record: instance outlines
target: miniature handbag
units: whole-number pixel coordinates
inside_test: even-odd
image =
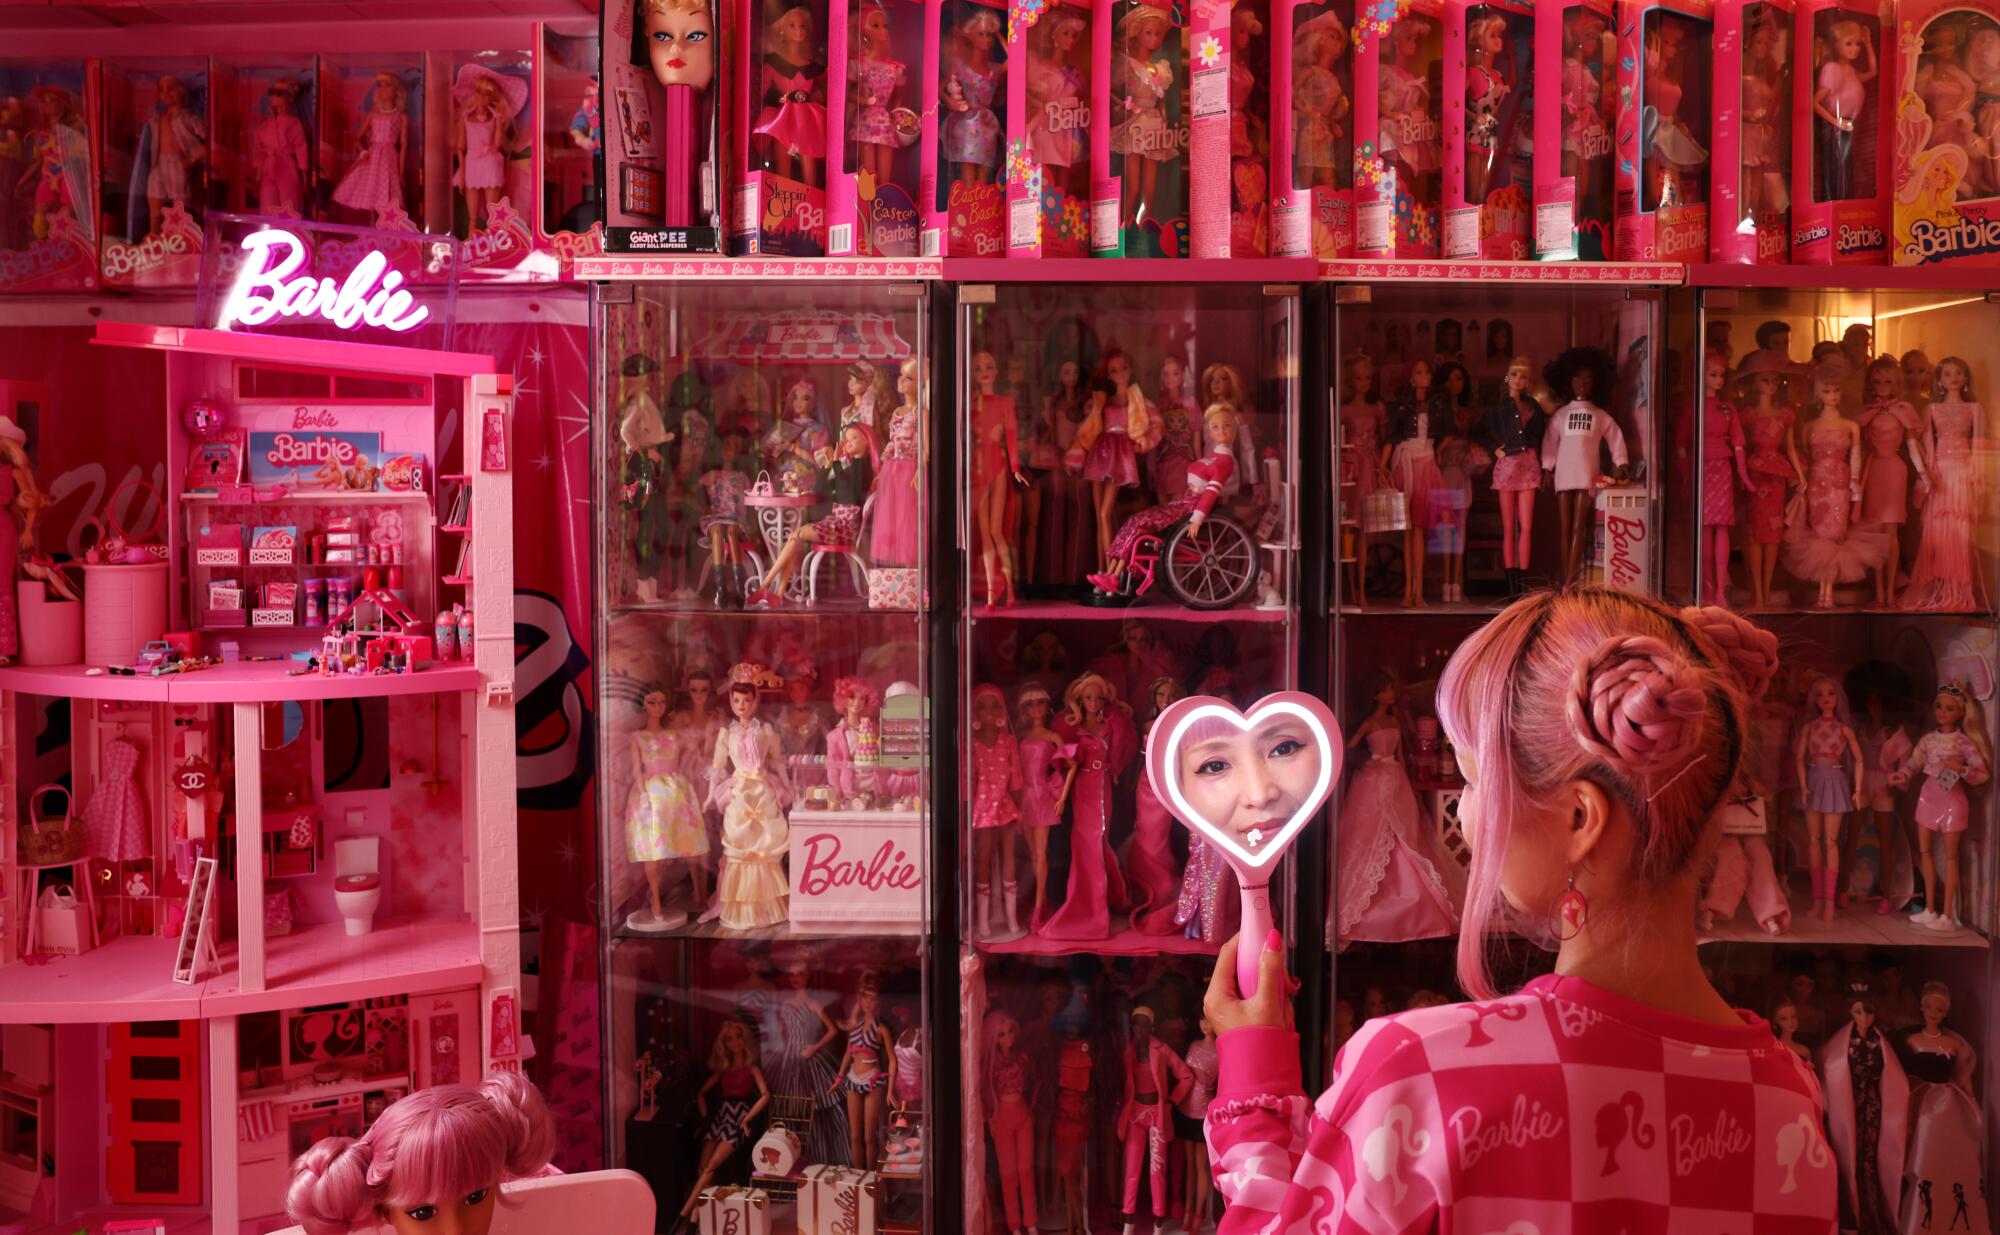
[[[19,827],[17,849],[21,863],[27,866],[51,866],[74,862],[82,858],[85,847],[85,828],[73,813],[70,792],[66,787],[52,782],[39,787],[29,800],[26,820]],[[40,805],[45,795],[56,792],[62,795],[60,813],[45,813]]]
[[[772,480],[768,470],[760,470],[755,481],[751,485],[748,492],[751,496],[766,497],[773,496],[775,492]]]
[[[1372,533],[1404,530],[1409,526],[1407,495],[1395,488],[1377,489],[1363,499],[1363,532]]]

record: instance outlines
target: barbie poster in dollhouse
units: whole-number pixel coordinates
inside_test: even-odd
[[[424,75],[420,57],[321,57],[319,185],[324,194],[315,218],[390,230],[420,231],[424,212]]]
[[[213,151],[213,170],[219,186],[222,207],[233,212],[293,219],[308,219],[308,192],[316,177],[312,134],[316,131],[318,102],[316,69],[310,55],[280,61],[233,66],[216,74],[218,135]]]
[[[1893,127],[1893,251],[1895,264],[1910,266],[1937,264],[2000,265],[2000,139],[2000,28],[2000,6],[1989,0],[1947,3],[1943,0],[1908,0],[1898,7],[1894,57],[1895,89],[1888,124]]]
[[[88,126],[90,89],[84,62],[0,62],[0,292],[95,290],[98,284],[96,185]]]
[[[537,169],[540,183],[536,211],[537,242],[553,251],[565,267],[576,258],[603,252],[603,122],[599,76],[601,54],[597,32],[566,34],[545,26],[538,29],[538,53],[535,63],[535,111],[539,126]]]
[[[530,221],[536,182],[533,169],[532,55],[524,51],[453,58],[450,89],[451,137],[447,161],[439,165],[436,151],[425,153],[435,175],[448,169],[452,193],[452,233],[461,237],[460,260],[467,269],[516,267],[533,250]]]
[[[212,129],[210,74],[206,57],[101,62],[101,180],[100,211],[103,233],[101,262],[105,287],[130,288],[194,285],[198,278],[211,179]]]

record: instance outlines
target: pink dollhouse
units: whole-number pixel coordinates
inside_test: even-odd
[[[530,1048],[516,1029],[519,977],[514,764],[511,475],[468,426],[511,415],[512,382],[488,356],[251,333],[104,322],[96,343],[157,353],[167,395],[164,573],[139,563],[82,602],[87,662],[0,667],[0,772],[10,816],[28,808],[37,786],[66,780],[77,805],[67,813],[40,796],[50,826],[81,826],[85,841],[61,864],[26,866],[12,844],[0,849],[0,1233],[28,1235],[129,1222],[164,1232],[278,1229],[291,1157],[324,1134],[357,1134],[402,1092],[518,1067]],[[420,614],[456,604],[479,612],[478,636],[459,658],[435,664]],[[319,674],[307,667],[335,626],[358,632],[363,672]],[[52,754],[35,747],[42,707],[68,700],[72,741]],[[243,471],[216,479],[186,465],[226,437]],[[142,648],[159,641],[175,650],[181,672],[132,671]],[[250,528],[291,545],[263,558],[237,551]],[[75,954],[49,951],[35,924],[50,923]],[[181,412],[204,394],[223,414]],[[230,605],[284,619],[232,620]]]

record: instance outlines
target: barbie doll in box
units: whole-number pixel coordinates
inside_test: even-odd
[[[696,1110],[704,1122],[697,1178],[680,1213],[683,1218],[693,1219],[700,1197],[721,1167],[750,1139],[754,1120],[770,1105],[771,1091],[759,1062],[757,1045],[749,1023],[732,1016],[721,1023],[708,1059],[709,1076],[696,1095]]]
[[[1689,181],[1699,185],[1699,172],[1710,156],[1679,115],[1683,92],[1679,62],[1668,54],[1666,27],[1662,24],[1649,27],[1643,38],[1645,102],[1641,112],[1642,151],[1652,164],[1649,174],[1649,204],[1655,209],[1684,205],[1702,199],[1700,194],[1689,195]]]
[[[1503,380],[1504,394],[1486,414],[1484,429],[1494,457],[1491,484],[1499,500],[1503,529],[1503,563],[1509,597],[1517,597],[1525,590],[1533,539],[1534,509],[1543,474],[1538,449],[1544,433],[1545,410],[1529,391],[1534,379],[1533,363],[1525,355],[1511,358]]]
[[[1945,1023],[1953,1005],[1950,988],[1940,981],[1925,982],[1919,1003],[1921,1022],[1890,1035],[1911,1086],[1909,1109],[1910,1132],[1905,1163],[1906,1190],[1900,1231],[1917,1233],[1927,1230],[1989,1230],[1982,1176],[1983,1122],[1974,1081],[1977,1053],[1971,1041]]]
[[[1931,123],[1926,147],[1956,146],[1963,150],[1971,149],[1974,131],[1973,107],[1980,89],[1961,61],[1965,29],[1956,22],[1933,22],[1924,33],[1923,47],[1913,87]]]
[[[1839,1172],[1844,1211],[1852,1216],[1853,1228],[1860,1235],[1894,1235],[1906,1149],[1909,1085],[1898,1057],[1880,1023],[1877,993],[1867,982],[1849,986],[1848,1018],[1819,1050],[1819,1064],[1824,1084],[1826,1121]]]
[[[1440,871],[1437,847],[1427,834],[1429,825],[1420,810],[1401,755],[1404,724],[1399,681],[1387,669],[1378,669],[1367,675],[1365,700],[1370,714],[1354,730],[1347,745],[1354,772],[1342,798],[1336,850],[1337,882],[1335,937],[1341,948],[1354,941],[1394,942],[1450,935],[1458,918]],[[1355,760],[1355,752],[1365,745],[1367,759]]]
[[[997,1161],[1008,1235],[1037,1232],[1036,1163],[1033,1108],[1039,1089],[1033,1056],[1022,1046],[1020,1026],[1014,1017],[1003,1010],[988,1011],[982,1026],[978,1069],[981,1105]]]
[[[710,804],[723,812],[722,833],[724,864],[718,889],[719,916],[724,929],[746,929],[772,925],[785,920],[788,893],[782,862],[788,848],[789,831],[784,812],[792,796],[781,743],[775,729],[757,717],[758,695],[754,665],[740,664],[732,669],[728,701],[734,720],[716,736],[711,767]]]
[[[1931,403],[1924,409],[1920,448],[1930,462],[1932,490],[1922,509],[1919,549],[1900,602],[1903,609],[1946,612],[1971,610],[1984,603],[1985,587],[1976,562],[1973,536],[1981,518],[1978,472],[1971,445],[1981,432],[1982,410],[1971,387],[1969,364],[1953,355],[1939,361],[1934,371]]]
[[[995,392],[1000,369],[991,352],[980,351],[972,359],[973,500],[986,600],[990,606],[1010,606],[1015,602],[1013,545],[1006,522],[1014,482],[1026,486],[1026,477],[1020,472],[1016,409],[1013,399]]]
[[[1846,816],[1863,800],[1865,759],[1850,720],[1846,694],[1838,680],[1822,675],[1813,681],[1807,693],[1810,720],[1800,729],[1794,752],[1809,840],[1807,852],[1813,891],[1813,913],[1824,921],[1833,920],[1840,875],[1841,831]]]
[[[37,526],[49,500],[39,488],[26,455],[26,433],[9,417],[0,415],[0,589],[6,593],[0,596],[0,667],[10,663],[19,652],[19,618],[14,590],[20,552],[35,550]]]
[[[696,163],[705,156],[706,134],[702,131],[708,116],[707,97],[714,82],[717,45],[714,14],[709,0],[637,0],[637,28],[644,41],[645,63],[663,88],[664,101],[662,150],[666,155],[661,193],[663,222],[672,228],[693,223],[698,191]]]
[[[1866,578],[1870,569],[1885,561],[1889,543],[1887,535],[1876,528],[1857,526],[1851,517],[1861,496],[1859,477],[1863,433],[1858,423],[1842,415],[1846,372],[1842,363],[1828,359],[1814,369],[1808,381],[1816,406],[1816,415],[1798,428],[1810,461],[1806,486],[1806,519],[1788,533],[1784,560],[1794,575],[1818,585],[1817,608],[1832,607],[1835,582],[1852,583]]]
[[[663,867],[670,862],[684,862],[691,885],[693,906],[707,904],[703,861],[710,848],[699,797],[683,773],[687,760],[683,746],[692,735],[664,723],[670,703],[665,689],[649,685],[641,699],[646,723],[631,734],[631,783],[624,818],[628,858],[642,866],[648,887],[650,905],[628,917],[627,926],[640,931],[663,930],[678,924],[665,911],[662,890]]]
[[[208,131],[206,121],[191,104],[189,87],[177,77],[164,75],[157,80],[158,98],[154,114],[147,119],[145,140],[150,157],[144,189],[149,215],[149,234],[159,233],[166,208],[177,205],[198,217],[205,204]]]
[[[1002,125],[992,106],[1004,90],[1005,66],[994,59],[1003,27],[998,13],[981,5],[968,5],[968,10],[951,33],[944,55],[944,78],[941,84],[941,101],[949,114],[944,117],[941,134],[944,157],[952,163],[955,180],[971,184],[991,184],[1000,160]]]
[[[446,1228],[464,1235],[487,1235],[502,1183],[560,1173],[549,1165],[556,1141],[554,1125],[538,1090],[519,1072],[499,1071],[477,1087],[445,1085],[415,1091],[390,1104],[359,1139],[338,1135],[319,1140],[293,1162],[285,1209],[289,1217],[310,1235],[338,1235],[387,1229],[398,1235],[426,1235]]]
[[[1294,36],[1295,61],[1293,72],[1294,154],[1294,182],[1305,187],[1336,187],[1340,142],[1351,107],[1336,68],[1349,43],[1338,17],[1330,12],[1309,20]]]
[[[813,11],[801,5],[784,9],[765,31],[765,54],[762,61],[761,108],[753,131],[763,138],[762,169],[811,187],[822,187],[821,166],[827,150],[824,66],[820,63],[815,45],[816,31]]]
[[[1097,940],[1110,936],[1109,911],[1127,905],[1125,880],[1107,841],[1113,813],[1115,784],[1139,752],[1129,706],[1120,701],[1111,683],[1100,674],[1088,671],[1070,683],[1063,695],[1064,713],[1055,730],[1075,751],[1076,772],[1071,793],[1071,865],[1065,901],[1044,924],[1041,935],[1052,939]]]
[[[1432,364],[1419,358],[1409,366],[1406,388],[1391,410],[1391,430],[1381,452],[1382,467],[1392,475],[1393,487],[1403,493],[1407,502],[1407,518],[1404,530],[1404,607],[1423,607],[1425,550],[1428,537],[1448,513],[1443,477],[1435,459],[1435,444],[1450,431],[1452,421],[1442,395],[1434,392]]]
[[[1816,197],[1822,201],[1845,200],[1855,195],[1854,162],[1855,126],[1865,103],[1867,83],[1874,80],[1878,71],[1874,41],[1858,20],[1844,18],[1833,22],[1819,48],[1821,62],[1816,74],[1813,100],[1815,144]]]
[[[1466,33],[1468,60],[1465,101],[1466,113],[1466,200],[1479,205],[1487,199],[1498,145],[1500,106],[1513,87],[1499,74],[1499,61],[1506,47],[1507,21],[1499,12],[1470,17]]]
[[[1915,409],[1901,395],[1901,373],[1897,360],[1883,355],[1868,366],[1866,380],[1867,403],[1859,423],[1868,450],[1860,474],[1861,499],[1855,515],[1857,522],[1886,532],[1889,541],[1883,559],[1873,567],[1876,606],[1890,608],[1894,601],[1893,582],[1901,560],[1900,541],[1902,528],[1910,519],[1910,495],[1912,467],[1921,483],[1927,484],[1928,468],[1920,445],[1921,421]]]
[[[1926,908],[1913,916],[1914,922],[1941,931],[1956,931],[1960,915],[1960,845],[1972,819],[1965,785],[1983,785],[1990,777],[1991,754],[1978,706],[1962,683],[1952,682],[1940,687],[1933,698],[1933,714],[1937,727],[1922,737],[1888,781],[1897,788],[1908,786],[1919,773],[1925,778],[1916,806],[1921,867],[1926,891]],[[1942,869],[1935,852],[1943,850]]]
[[[1020,804],[1034,882],[1034,897],[1029,920],[1030,930],[1040,931],[1046,915],[1048,874],[1048,844],[1052,829],[1059,824],[1076,771],[1073,748],[1049,727],[1051,716],[1051,695],[1044,685],[1032,681],[1020,688],[1016,705],[1017,742],[1022,776]]]
[[[1766,5],[1747,35],[1741,96],[1740,158],[1746,214],[1754,220],[1758,214],[1789,211],[1790,126],[1787,102],[1790,85],[1785,38],[1775,6]]]
[[[1086,165],[1088,107],[1083,72],[1076,67],[1075,49],[1088,30],[1088,19],[1072,5],[1058,4],[1044,14],[1031,33],[1026,85],[1028,149],[1058,187],[1069,187],[1073,168]]]
[[[1167,115],[1167,95],[1174,85],[1175,71],[1172,62],[1157,58],[1175,27],[1167,12],[1141,0],[1134,0],[1116,26],[1111,96],[1115,119],[1110,136],[1111,151],[1121,156],[1121,226],[1130,227],[1159,217],[1155,202],[1160,164],[1178,157],[1182,149]]]
[[[477,63],[460,66],[452,95],[458,110],[454,133],[457,170],[455,182],[463,194],[469,231],[485,230],[491,223],[490,210],[506,193],[508,153],[516,138],[514,119],[528,103],[529,84],[518,77],[499,74]]]
[[[972,699],[972,738],[970,749],[973,777],[971,816],[975,845],[973,930],[979,939],[1011,939],[1020,936],[1015,861],[1014,828],[1021,818],[1019,799],[1024,783],[1018,744],[1008,725],[1005,697],[998,687],[988,683],[975,688]],[[994,893],[997,873],[1000,895],[999,914],[995,913]]]
[[[1559,503],[1563,582],[1576,581],[1587,548],[1594,510],[1594,497],[1601,473],[1601,447],[1608,448],[1618,478],[1625,476],[1629,461],[1622,430],[1610,413],[1593,401],[1597,397],[1611,397],[1615,373],[1609,356],[1599,348],[1578,347],[1567,349],[1546,367],[1544,377],[1555,397],[1568,400],[1550,415],[1539,453],[1544,471],[1552,476]]]
[[[894,59],[889,9],[879,0],[867,0],[850,19],[852,54],[846,71],[849,88],[848,138],[859,150],[861,171],[879,186],[890,183],[894,151],[908,144],[904,135],[909,129],[898,123],[899,99],[908,79],[908,66]]]
[[[920,504],[923,452],[921,440],[922,404],[927,386],[919,359],[912,357],[901,362],[895,385],[901,401],[892,411],[875,481],[869,560],[874,567],[915,566],[919,553],[922,525]]]
[[[895,1080],[896,1061],[885,1049],[890,1036],[881,1017],[879,975],[871,969],[860,976],[849,1015],[840,1025],[847,1042],[832,1086],[845,1093],[850,1141],[850,1164],[859,1170],[872,1171],[878,1166],[884,1100]]]
[[[383,212],[403,207],[403,173],[409,130],[403,82],[397,74],[383,70],[373,77],[370,109],[364,114],[356,137],[357,151],[355,160],[332,193],[336,203],[365,214],[369,224],[377,220]]]
[[[260,214],[283,217],[299,217],[303,211],[305,183],[309,160],[305,127],[296,113],[299,85],[290,79],[273,80],[266,92],[268,114],[258,122],[252,137],[252,163],[258,191],[258,210]]]
[[[1231,160],[1253,159],[1265,150],[1267,136],[1264,116],[1252,114],[1251,101],[1256,88],[1257,74],[1254,66],[1259,58],[1253,53],[1254,41],[1266,33],[1257,13],[1247,6],[1237,6],[1231,12],[1231,55],[1229,75],[1229,94],[1231,125]]]

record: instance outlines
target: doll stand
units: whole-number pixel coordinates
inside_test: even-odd
[[[689,919],[685,911],[671,910],[663,917],[655,917],[650,909],[641,909],[628,916],[625,923],[626,930],[642,934],[656,934],[670,931],[685,925]]]

